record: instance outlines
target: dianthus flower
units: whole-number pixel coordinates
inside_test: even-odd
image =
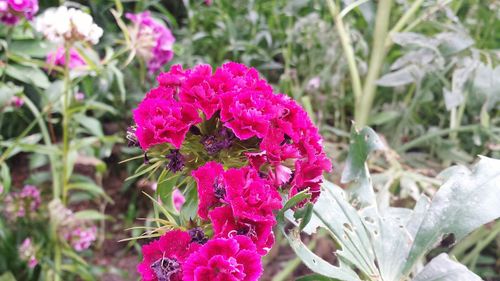
[[[254,281],[258,280],[262,273],[261,257],[255,251],[255,247],[251,241],[245,236],[236,235],[230,238],[218,238],[209,241],[197,251],[190,255],[183,265],[184,281],[220,281],[224,280],[231,281]]]
[[[76,218],[72,211],[64,206],[60,200],[53,200],[49,205],[50,220],[57,226],[57,231],[61,239],[68,243],[75,251],[81,252],[89,248],[96,239],[97,229],[96,227],[85,220]]]
[[[87,227],[76,226],[76,227],[64,233],[64,238],[76,251],[80,252],[88,249],[91,245],[96,239],[97,230],[95,226]]]
[[[47,54],[46,62],[48,65],[52,65],[64,67],[66,63],[65,60],[65,56],[66,56],[64,47],[60,47],[54,51]],[[86,66],[86,63],[84,59],[78,52],[75,48],[71,48],[70,50],[69,57],[69,63],[68,65],[69,69],[73,69],[81,67]]]
[[[191,217],[186,224],[209,230],[210,236],[207,243],[184,262],[183,271],[184,280],[256,280],[262,272],[259,255],[265,255],[274,244],[273,228],[276,224],[276,212],[282,208],[282,201],[300,192],[308,193],[311,197],[299,203],[298,208],[310,201],[315,202],[319,196],[323,172],[331,170],[331,164],[323,150],[321,137],[304,109],[287,96],[275,93],[270,85],[260,77],[256,70],[234,62],[229,62],[214,70],[208,65],[199,65],[189,70],[176,65],[158,77],[158,87],[150,90],[134,112],[135,125],[128,133],[127,137],[132,145],[139,144],[151,161],[163,161],[167,173],[183,180],[188,195],[192,183],[196,183],[198,198],[197,218]],[[252,246],[244,250],[258,262],[240,263],[237,257],[239,239]],[[216,250],[209,250],[226,244],[231,251],[218,255]],[[186,198],[186,204],[192,201],[192,195]],[[194,212],[191,205],[187,210]]]
[[[80,10],[73,8],[68,8],[64,6],[60,6],[57,8],[51,8],[45,11],[42,15],[38,16],[35,22],[35,27],[37,31],[41,33],[50,41],[55,43],[74,42],[78,41],[83,42],[88,42],[92,44],[97,44],[100,38],[103,34],[103,30],[93,22],[92,16]]]
[[[0,22],[1,22],[7,25],[14,25],[18,23],[20,19],[25,18],[28,20],[32,20],[33,16],[37,12],[39,7],[38,4],[38,0],[0,0]]]
[[[26,238],[20,246],[19,245],[18,251],[20,259],[26,262],[27,262],[29,268],[33,269],[38,263],[38,261],[36,258],[36,250],[32,242],[31,238]]]
[[[126,16],[133,24],[129,28],[130,37],[132,41],[132,45],[138,56],[142,58],[146,63],[150,74],[154,74],[173,58],[174,53],[173,46],[175,39],[170,30],[158,21],[152,18],[149,10],[141,13],[135,14],[127,13]]]
[[[191,235],[187,232],[177,230],[173,230],[166,233],[157,240],[142,246],[142,250],[143,258],[142,262],[138,265],[137,269],[144,281],[181,281],[183,276],[183,264],[192,252],[196,251],[200,246],[200,244],[193,240]]]
[[[201,122],[201,119],[193,106],[187,103],[180,103],[173,99],[148,98],[142,101],[138,108],[134,112],[133,116],[137,126],[136,134],[142,148],[146,149],[154,145],[165,143],[171,143],[175,148],[180,148],[188,131],[191,126]]]
[[[26,217],[31,218],[33,213],[38,209],[41,203],[41,197],[40,192],[37,187],[30,185],[25,185],[20,192],[13,192],[7,195],[4,201],[4,212],[6,217],[10,220],[14,220],[18,218]]]

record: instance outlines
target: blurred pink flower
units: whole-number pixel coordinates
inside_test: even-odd
[[[27,185],[19,192],[12,192],[5,197],[4,202],[4,212],[6,217],[10,220],[15,220],[30,215],[38,209],[41,203],[41,197],[40,192],[37,187],[31,185]]]
[[[22,97],[17,96],[13,96],[11,99],[11,103],[14,107],[19,108],[23,106],[24,105],[24,101]]]
[[[1,22],[7,25],[14,25],[18,23],[22,18],[27,18],[25,19],[31,20],[36,12],[38,11],[38,0],[0,0],[0,22]]]
[[[19,247],[18,250],[19,256],[22,260],[27,262],[29,268],[33,269],[38,263],[38,261],[36,258],[35,254],[36,250],[33,244],[32,243],[31,238],[26,238]]]
[[[80,252],[88,249],[91,245],[96,239],[97,229],[95,226],[87,227],[81,226],[77,226],[77,227],[65,233],[65,238],[76,251]]]
[[[180,190],[176,189],[175,189],[173,193],[173,200],[174,206],[178,212],[179,211],[180,211],[182,207],[185,202],[186,201],[184,196]]]
[[[161,23],[151,17],[151,13],[148,11],[136,14],[128,13],[125,15],[133,24],[129,29],[133,46],[138,55],[146,61],[148,68],[150,74],[156,73],[167,63],[173,58],[174,53],[173,46],[175,39],[170,30]]]
[[[66,56],[64,47],[59,47],[54,51],[47,54],[46,63],[49,65],[53,65],[58,66],[65,67],[65,56]],[[75,48],[71,48],[70,50],[69,57],[69,63],[68,67],[71,69],[79,68],[87,65],[84,59]]]
[[[83,101],[85,98],[85,94],[81,92],[76,92],[78,93],[75,93],[74,97],[76,101]]]

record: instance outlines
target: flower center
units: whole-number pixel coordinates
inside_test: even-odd
[[[166,158],[170,160],[168,164],[167,163],[167,168],[174,173],[175,173],[182,170],[183,169],[185,164],[185,160],[184,156],[180,153],[179,149],[170,149],[170,154],[166,155]]]
[[[159,281],[171,281],[171,278],[177,273],[181,271],[181,266],[177,260],[173,258],[161,258],[151,264],[151,268],[154,272],[158,280]]]
[[[209,135],[205,136],[201,139],[201,143],[204,145],[205,149],[209,155],[214,155],[220,152],[221,150],[230,148],[234,141],[235,137],[234,133],[229,129],[224,127],[218,131],[215,135]]]
[[[223,184],[220,178],[218,177],[217,177],[214,182],[213,189],[214,187],[214,194],[215,198],[220,199],[218,200],[224,199],[224,198],[226,194],[225,186]]]
[[[256,237],[257,235],[255,228],[255,226],[250,224],[244,224],[244,225],[240,227],[237,231],[237,234],[240,235],[244,235],[250,237]]]
[[[203,230],[199,227],[197,227],[189,230],[188,233],[191,237],[191,242],[195,242],[199,244],[204,244],[208,241],[208,237],[204,234]]]

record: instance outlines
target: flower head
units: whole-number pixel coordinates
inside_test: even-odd
[[[97,44],[100,38],[103,34],[103,30],[93,22],[92,16],[80,10],[73,8],[68,8],[64,6],[60,6],[57,8],[52,8],[47,10],[36,19],[35,26],[36,30],[44,35],[49,40],[55,43],[73,42],[77,41],[86,42],[93,44]]]
[[[224,172],[223,166],[216,162],[208,162],[203,166],[192,172],[192,175],[197,182],[199,202],[198,211],[198,215],[203,219],[208,219],[208,214],[209,210],[221,205],[224,201],[225,195],[225,188],[222,177]]]
[[[169,100],[156,98],[144,99],[139,106],[134,112],[133,116],[137,126],[136,135],[141,146],[145,150],[154,145],[164,143],[170,143],[176,148],[180,148],[186,134],[191,126],[202,121],[194,107],[189,104],[176,102],[175,100]]]
[[[19,256],[22,260],[27,262],[29,268],[33,269],[38,263],[38,261],[36,258],[36,250],[32,242],[31,238],[26,238],[18,248]]]
[[[275,243],[273,228],[276,224],[276,211],[282,208],[282,200],[306,190],[311,196],[310,201],[315,201],[319,195],[323,172],[331,170],[331,164],[323,150],[318,131],[304,109],[287,96],[275,93],[270,85],[260,77],[256,70],[237,63],[229,62],[213,71],[210,65],[200,65],[188,70],[176,65],[158,77],[159,86],[149,91],[133,114],[137,127],[134,133],[143,149],[158,159],[158,152],[166,156],[165,165],[169,172],[177,172],[179,177],[192,177],[196,182],[199,202],[197,212],[199,219],[192,217],[188,224],[190,240],[170,242],[171,247],[189,248],[190,243],[204,244],[186,259],[167,253],[149,260],[142,268],[150,277],[161,280],[257,280],[262,272],[259,256],[267,253]],[[208,229],[207,236],[202,229]]]
[[[26,217],[30,218],[34,212],[38,209],[41,203],[41,197],[39,189],[37,187],[30,185],[25,185],[20,192],[12,192],[5,197],[4,202],[5,206],[4,208],[4,212],[7,218],[11,220],[14,220],[18,218]]]
[[[198,250],[191,255],[184,263],[182,268],[184,273],[183,281],[199,281],[203,280],[210,281],[220,280],[243,281],[254,281],[258,280],[262,273],[262,268],[261,257],[256,253],[254,244],[247,237],[238,235],[230,238],[218,238],[209,241]]]
[[[37,12],[39,8],[38,4],[38,0],[0,0],[0,22],[1,22],[7,25],[14,25],[18,23],[22,18],[26,18],[27,20],[31,20],[36,12]]]
[[[65,48],[63,47],[58,47],[55,51],[48,53],[47,56],[46,61],[48,65],[60,66],[63,67],[66,65],[65,58],[66,54],[65,53]],[[75,48],[71,48],[70,50],[69,57],[69,61],[68,65],[69,69],[73,69],[82,67],[87,65],[87,64],[84,59]]]
[[[88,249],[91,245],[96,239],[97,229],[95,226],[87,227],[82,227],[78,226],[73,229],[65,233],[65,238],[76,251],[80,252]]]
[[[150,73],[155,73],[159,70],[172,59],[174,54],[173,50],[173,46],[175,39],[170,30],[158,21],[152,18],[149,11],[136,14],[127,13],[126,17],[134,24],[129,27],[129,31],[134,49],[140,57],[146,61]]]
[[[230,237],[237,234],[247,236],[256,245],[256,250],[259,254],[264,255],[268,253],[275,241],[272,229],[276,222],[275,218],[271,216],[263,219],[255,220],[236,216],[231,206],[227,205],[226,206],[218,207],[211,211],[210,210],[209,216],[214,228],[215,237]]]
[[[143,258],[142,262],[138,265],[137,269],[144,281],[162,281],[166,280],[173,281],[181,281],[183,274],[183,264],[190,254],[199,248],[200,244],[193,242],[191,236],[186,232],[178,230],[174,230],[166,233],[157,240],[142,246],[142,250]]]

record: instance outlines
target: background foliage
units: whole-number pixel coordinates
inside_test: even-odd
[[[84,261],[67,252],[63,259],[78,260],[74,268],[65,268],[71,278],[78,276],[86,280],[101,279],[109,273],[128,279],[133,275],[133,266],[103,262],[102,249],[108,242],[139,234],[138,229],[124,234],[123,229],[137,225],[135,218],[151,216],[145,208],[141,189],[148,191],[151,182],[138,176],[121,184],[124,179],[132,175],[142,160],[116,164],[139,152],[125,145],[126,126],[130,124],[131,110],[156,81],[147,73],[139,59],[129,56],[131,49],[125,42],[124,13],[148,10],[169,27],[177,38],[174,58],[165,69],[176,62],[190,67],[202,61],[217,66],[228,60],[241,62],[254,67],[276,88],[298,100],[309,112],[325,138],[325,146],[334,163],[334,172],[326,178],[343,187],[356,176],[342,171],[344,166],[365,165],[346,153],[353,119],[359,128],[369,124],[379,135],[381,144],[387,148],[367,161],[379,205],[413,208],[422,193],[433,196],[441,183],[433,176],[452,164],[472,164],[477,154],[500,159],[500,64],[500,4],[494,0],[385,0],[375,1],[271,0],[215,0],[210,5],[201,0],[155,1],[40,1],[41,10],[62,4],[78,7],[89,12],[105,31],[100,43],[93,48],[78,46],[91,67],[89,71],[73,78],[72,91],[85,93],[85,101],[72,104],[67,115],[60,101],[64,91],[64,79],[59,71],[48,73],[44,62],[47,52],[53,47],[36,34],[27,22],[11,30],[0,27],[0,76],[0,177],[3,188],[0,198],[26,183],[40,186],[46,199],[52,198],[54,181],[61,176],[62,168],[58,160],[63,152],[63,116],[69,116],[70,145],[67,172],[69,182],[67,204],[79,210],[92,210],[83,214],[100,226],[100,237],[93,249],[82,254]],[[499,278],[499,228],[497,222],[480,228],[461,242],[445,249],[483,278]],[[18,280],[37,279],[42,273],[28,271],[12,245],[20,244],[27,231],[10,231],[0,218],[0,274],[11,270]],[[297,259],[292,257],[277,264],[269,260],[265,262],[274,280],[284,280],[311,272],[300,267]],[[138,242],[130,241],[119,245],[124,256],[137,256]],[[311,248],[324,240],[321,230],[308,241]],[[24,107],[16,108],[9,103],[14,95],[26,101]],[[46,246],[51,244],[48,230],[40,234]],[[278,251],[289,251],[282,236]],[[52,261],[47,259],[47,271],[53,270]]]

